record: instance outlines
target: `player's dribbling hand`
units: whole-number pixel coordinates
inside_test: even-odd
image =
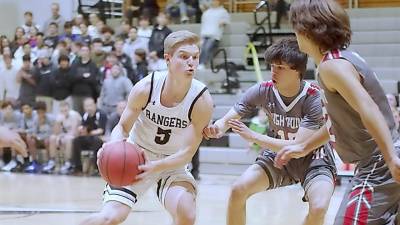
[[[392,159],[388,164],[389,169],[393,178],[394,178],[397,183],[400,183],[400,159],[397,157],[396,157]]]
[[[214,124],[210,124],[205,128],[203,130],[203,137],[207,140],[212,139],[210,138],[215,138],[217,139],[223,136],[224,133],[222,132],[221,131],[218,126]]]
[[[142,152],[142,154],[145,159],[145,164],[139,165],[138,168],[142,172],[136,176],[136,180],[138,181],[142,180],[146,177],[153,176],[151,175],[161,171],[161,168],[158,166],[157,161],[151,161],[146,158],[144,152]]]
[[[291,159],[296,158],[294,159],[304,157],[306,154],[306,152],[304,152],[304,146],[300,144],[296,144],[298,145],[289,145],[282,148],[277,154],[274,161],[274,166],[278,168],[281,168],[287,164]]]
[[[233,130],[232,131],[238,134],[243,138],[250,142],[252,142],[253,136],[253,131],[248,128],[244,123],[239,120],[235,119],[232,119],[228,121],[228,123],[229,127]]]

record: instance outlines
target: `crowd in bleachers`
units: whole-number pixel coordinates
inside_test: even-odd
[[[170,14],[145,10],[142,4],[137,17],[137,21],[130,17],[121,19],[120,25],[114,29],[101,20],[97,14],[91,14],[86,18],[78,13],[71,21],[66,21],[60,13],[60,4],[52,3],[48,20],[42,25],[36,24],[33,13],[28,11],[24,13],[24,23],[15,29],[15,34],[12,38],[2,35],[0,39],[0,126],[5,126],[19,133],[26,143],[29,151],[29,157],[23,158],[10,149],[0,149],[0,165],[2,171],[15,171],[33,173],[53,173],[57,167],[60,174],[82,173],[82,152],[89,153],[91,160],[95,163],[97,151],[118,121],[132,87],[145,76],[153,71],[166,70],[167,66],[163,58],[163,40],[172,32],[168,27]],[[210,2],[212,8],[219,5],[219,0]],[[170,13],[170,9],[168,4],[166,12]],[[185,15],[181,14],[185,21]]]

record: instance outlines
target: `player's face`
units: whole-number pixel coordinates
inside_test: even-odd
[[[272,80],[276,87],[285,87],[289,86],[294,82],[296,82],[299,78],[298,72],[290,67],[288,64],[282,62],[280,63],[275,62],[271,64]]]
[[[181,46],[180,46],[174,51],[173,55],[167,54],[165,55],[170,70],[175,74],[184,74],[189,76],[193,76],[195,71],[196,70],[199,63],[199,49],[197,45],[193,44],[186,44]]]

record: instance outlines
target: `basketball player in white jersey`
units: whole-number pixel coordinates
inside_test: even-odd
[[[319,88],[302,79],[306,70],[307,56],[300,51],[295,38],[283,38],[269,47],[265,53],[265,61],[271,64],[272,80],[254,85],[249,89],[226,115],[205,129],[204,133],[206,138],[217,138],[222,136],[229,127],[249,141],[257,144],[264,149],[253,164],[234,182],[229,197],[227,219],[227,225],[244,225],[246,221],[246,201],[252,195],[259,192],[289,185],[300,182],[305,192],[304,200],[309,202],[309,212],[303,224],[308,225],[322,225],[334,188],[334,180],[336,171],[330,146],[322,144],[316,147],[313,153],[303,158],[292,161],[280,170],[274,166],[274,160],[277,151],[286,145],[300,142],[315,133],[323,124],[322,107]],[[262,135],[252,131],[237,119],[250,115],[257,107],[265,111],[269,120],[269,127],[266,135]]]
[[[10,148],[14,149],[25,158],[28,157],[27,147],[25,143],[21,138],[18,133],[15,132],[8,129],[8,128],[1,126],[0,127],[0,148],[10,147]]]
[[[191,225],[195,223],[196,211],[195,199],[196,195],[196,184],[194,179],[186,168],[196,151],[202,139],[202,130],[207,126],[212,114],[213,104],[211,97],[205,85],[193,78],[195,72],[199,62],[199,37],[195,34],[188,31],[176,31],[167,36],[164,43],[164,56],[168,66],[168,72],[156,72],[144,78],[133,87],[128,100],[128,104],[122,115],[118,124],[111,133],[111,142],[121,140],[128,137],[128,141],[139,145],[144,151],[147,162],[138,168],[145,171],[137,176],[140,181],[124,188],[118,188],[107,185],[104,192],[104,204],[102,210],[85,220],[81,224],[120,224],[126,219],[130,212],[131,208],[152,185],[157,184],[157,195],[161,203],[169,213],[175,225]]]
[[[290,11],[290,21],[294,29],[301,51],[311,56],[317,64],[317,79],[321,87],[321,91],[324,103],[325,118],[327,118],[326,127],[321,128],[315,135],[296,145],[287,146],[281,150],[276,158],[277,164],[292,158],[304,157],[315,147],[330,140],[338,154],[345,163],[357,163],[356,171],[342,202],[335,220],[334,225],[387,225],[400,224],[399,212],[400,196],[400,137],[395,125],[394,118],[382,87],[375,72],[369,67],[365,60],[355,52],[347,49],[351,41],[350,19],[345,10],[335,0],[297,0],[292,3]]]

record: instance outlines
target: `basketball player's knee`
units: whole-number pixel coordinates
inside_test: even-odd
[[[233,201],[245,201],[248,197],[248,195],[246,193],[246,189],[247,189],[245,185],[244,185],[239,182],[235,182],[232,186],[230,192],[230,199]]]

